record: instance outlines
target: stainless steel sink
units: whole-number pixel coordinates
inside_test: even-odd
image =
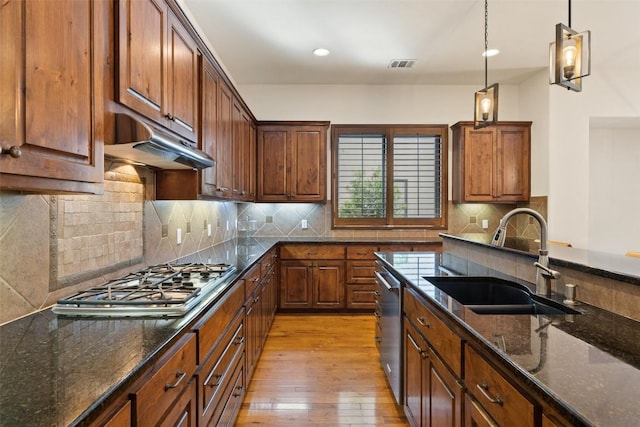
[[[580,312],[549,299],[531,293],[527,287],[518,283],[496,278],[488,277],[454,276],[445,276],[443,277],[423,277],[436,287],[466,307],[478,314],[543,314],[550,315],[573,314],[581,314]]]

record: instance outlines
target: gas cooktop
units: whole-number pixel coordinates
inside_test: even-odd
[[[214,264],[191,263],[187,264],[164,264],[151,267],[76,293],[66,298],[60,299],[53,308],[53,313],[72,316],[129,317],[179,317],[185,314],[202,300],[209,293],[220,286],[227,283],[236,270],[234,266],[227,264]]]

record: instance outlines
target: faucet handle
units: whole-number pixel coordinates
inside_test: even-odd
[[[534,264],[538,269],[542,270],[541,273],[544,277],[555,279],[559,279],[560,277],[560,272],[557,271],[549,268],[538,262],[534,262]]]

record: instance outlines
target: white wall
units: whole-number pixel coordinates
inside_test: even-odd
[[[614,253],[625,253],[629,251],[640,251],[640,222],[638,217],[640,212],[640,119],[636,123],[625,121],[604,125],[591,123],[589,147],[590,151],[589,214],[589,246],[600,251]]]
[[[520,86],[519,110],[521,120],[528,120],[533,122],[531,132],[531,163],[532,167],[531,196],[547,196],[549,191],[549,137],[549,95],[548,70],[545,69],[537,73]]]
[[[590,204],[589,179],[590,173],[589,153],[590,147],[589,124],[591,119],[615,117],[640,117],[640,70],[630,67],[600,67],[596,64],[592,64],[591,76],[584,79],[582,92],[577,93],[555,86],[549,87],[550,94],[549,111],[550,115],[549,136],[549,195],[548,210],[550,239],[569,242],[575,247],[599,250],[589,243],[589,212]],[[628,182],[621,184],[629,198],[639,198],[640,194],[637,182]],[[620,202],[618,209],[632,208],[624,201]]]

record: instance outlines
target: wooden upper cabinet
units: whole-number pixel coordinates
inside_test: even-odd
[[[0,8],[0,104],[0,188],[40,192],[78,192],[101,193],[104,170],[103,148],[104,132],[104,81],[106,30],[108,12],[105,7],[90,0],[64,1],[40,1],[8,0]]]
[[[531,122],[500,122],[493,126],[477,129],[473,129],[473,122],[459,122],[452,126],[453,134],[453,202],[513,202],[528,201],[530,197],[530,136]]]
[[[326,140],[327,122],[315,122],[311,123],[299,122],[269,122],[258,125],[257,154],[257,166],[258,170],[257,185],[258,194],[257,201],[268,202],[324,202],[326,198]]]
[[[217,158],[218,146],[219,106],[219,97],[220,77],[212,65],[207,61],[203,59],[201,70],[201,101],[200,120],[201,128],[199,133],[200,137],[202,150],[213,158]],[[217,174],[219,165],[217,161],[214,167],[204,169],[201,173],[202,186],[201,190],[201,194],[208,196],[217,196]]]
[[[216,163],[215,169],[216,169],[217,182],[216,195],[222,198],[232,198],[233,176],[233,142],[232,138],[233,130],[233,95],[231,90],[222,80],[219,85],[218,104],[219,111],[217,137],[218,137]]]
[[[232,132],[233,150],[233,187],[232,191],[234,200],[252,201],[255,197],[255,189],[250,188],[253,181],[252,177],[255,173],[255,133],[251,131],[253,121],[250,115],[238,99],[234,97],[233,100],[232,116],[233,126]]]
[[[118,48],[119,64],[117,80],[117,94],[119,102],[143,115],[195,142],[197,134],[198,68],[198,51],[194,41],[163,0],[120,0],[118,12]]]

